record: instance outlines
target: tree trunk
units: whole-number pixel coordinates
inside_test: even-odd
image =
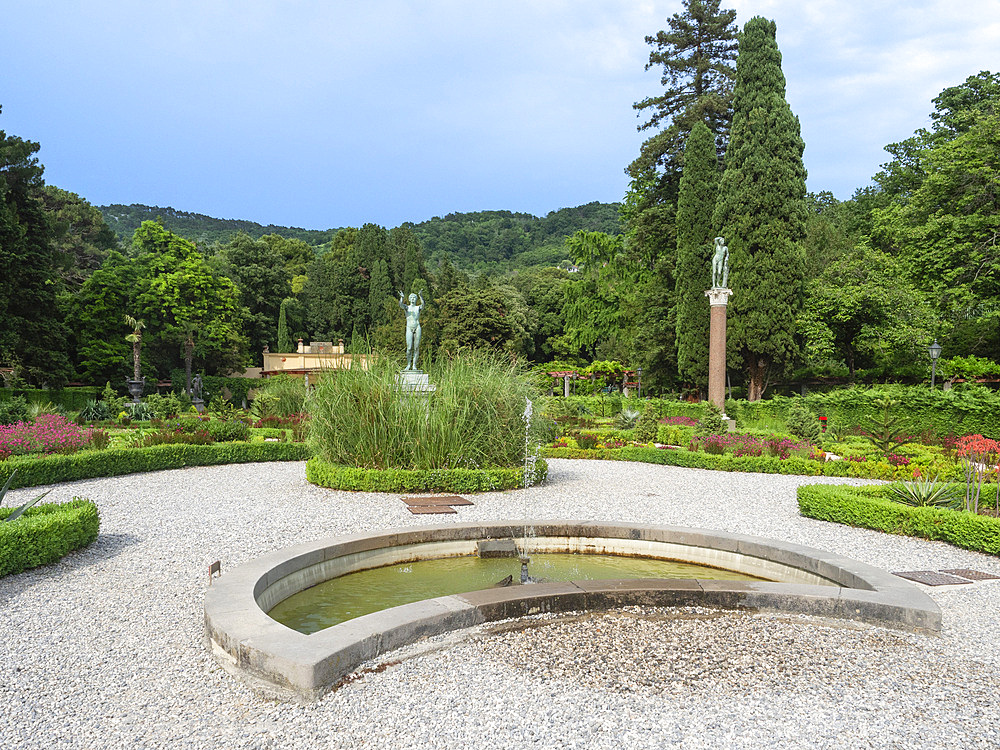
[[[191,375],[194,347],[194,343],[193,338],[189,336],[185,341],[185,363],[186,385],[186,392],[190,398],[191,394]]]
[[[140,358],[141,340],[137,340],[133,345],[134,373],[134,380],[138,381],[141,376]]]
[[[759,401],[762,397],[767,384],[767,378],[770,367],[770,362],[768,357],[760,356],[750,360],[748,371],[748,401]]]

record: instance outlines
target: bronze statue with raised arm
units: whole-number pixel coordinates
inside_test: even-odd
[[[406,342],[407,370],[413,371],[417,370],[417,365],[421,335],[420,312],[424,305],[422,294],[418,295],[421,304],[417,305],[418,294],[410,293],[408,306],[404,300],[404,293],[399,291],[399,306],[406,314]]]

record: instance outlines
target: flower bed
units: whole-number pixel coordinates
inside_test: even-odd
[[[66,453],[72,453],[86,447],[90,438],[90,433],[60,415],[44,414],[33,422],[18,422],[11,425],[0,426],[0,459],[13,455]]]

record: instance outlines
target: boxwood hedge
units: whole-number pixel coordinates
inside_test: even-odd
[[[379,470],[334,465],[315,457],[306,462],[306,480],[321,486],[341,490],[369,492],[446,492],[469,493],[522,487],[524,483],[524,470],[520,468],[458,469],[420,470],[393,469]],[[540,458],[535,465],[534,482],[541,482],[547,475],[547,463]]]
[[[116,448],[101,450],[89,450],[67,455],[52,455],[37,457],[12,457],[0,463],[0,487],[16,468],[17,472],[11,487],[26,487],[99,477],[115,476],[133,473],[197,466],[274,461],[298,461],[307,459],[311,453],[305,444],[269,442],[254,443],[242,442],[230,442],[207,445],[166,444],[141,448]]]
[[[578,458],[608,460],[635,461],[655,464],[728,471],[815,476],[836,476],[888,480],[908,480],[912,478],[912,469],[908,467],[895,467],[884,461],[858,463],[847,461],[820,461],[794,456],[784,459],[768,456],[734,456],[730,454],[717,455],[680,449],[663,449],[631,446],[613,449],[543,448],[543,455],[548,458]]]
[[[895,502],[888,498],[889,489],[885,486],[856,487],[832,485],[805,485],[798,488],[798,502],[802,516],[890,533],[946,542],[962,548],[1000,556],[1000,519],[975,514],[970,512],[930,507],[912,507]]]
[[[87,545],[96,539],[99,529],[99,519],[96,505],[90,500],[75,498],[69,502],[44,504],[29,508],[23,515],[13,522],[3,520],[13,512],[15,508],[0,508],[0,576],[18,572],[56,561],[69,552]]]

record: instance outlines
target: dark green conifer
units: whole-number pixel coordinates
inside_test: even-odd
[[[728,352],[740,358],[747,373],[748,400],[760,400],[770,376],[781,372],[795,353],[795,321],[800,307],[805,264],[801,241],[804,237],[807,214],[805,199],[806,172],[802,160],[804,147],[798,122],[785,99],[785,80],[781,70],[781,56],[776,43],[774,22],[757,16],[747,23],[740,37],[731,132],[713,223],[728,244],[730,255],[729,285],[733,292],[728,311]]]
[[[285,353],[295,351],[295,345],[290,334],[287,322],[287,308],[289,301],[288,297],[280,303],[277,332],[277,351]]]
[[[684,171],[681,179],[676,220],[677,240],[677,263],[675,271],[677,364],[680,380],[707,392],[708,378],[709,308],[703,292],[710,286],[710,269],[713,232],[712,217],[718,193],[719,176],[718,161],[711,131],[700,121],[693,127],[684,152]]]

